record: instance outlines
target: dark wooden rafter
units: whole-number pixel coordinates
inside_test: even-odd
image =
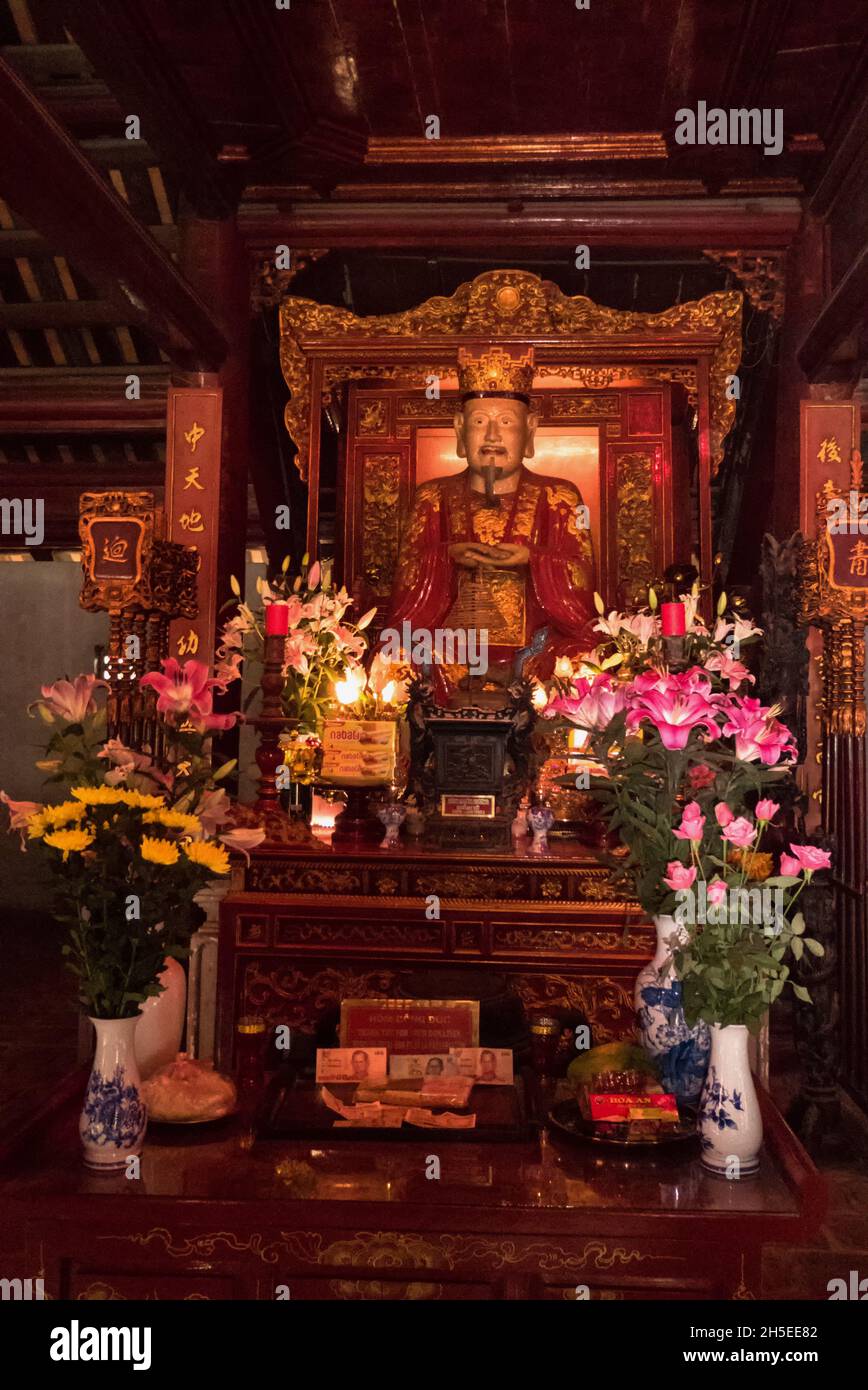
[[[851,335],[860,334],[868,324],[868,245],[865,245],[849,271],[840,281],[825,303],[798,350],[797,357],[801,369],[811,381],[821,380],[836,359],[836,353]]]
[[[154,338],[175,361],[193,368],[214,370],[222,361],[227,349],[224,334],[211,312],[98,171],[8,64],[0,60],[0,152],[2,156],[2,192],[16,212],[74,264],[117,307],[115,323],[135,325]]]
[[[833,128],[828,135],[828,152],[821,175],[814,189],[810,204],[811,212],[821,216],[828,214],[840,195],[849,196],[854,179],[865,180],[865,152],[868,145],[868,40],[866,40],[853,70],[851,83],[846,97],[842,99]]]
[[[731,106],[751,106],[768,82],[769,72],[779,48],[789,15],[793,7],[793,0],[749,0],[746,14],[736,27],[737,42],[723,84],[717,105],[727,108]]]
[[[275,23],[274,5],[260,0],[224,0],[239,42],[250,56],[252,68],[270,95],[285,132],[267,152],[268,157],[288,155],[322,171],[327,182],[363,164],[368,144],[368,131],[363,123],[324,115],[311,104],[297,75],[292,58],[296,38],[292,27]]]
[[[12,229],[0,229],[0,259],[9,258],[23,258],[31,260],[51,259],[58,253],[40,233],[27,228],[14,228]],[[177,226],[172,225],[153,225],[148,228],[149,233],[165,251],[174,254],[178,249],[179,235]]]
[[[54,0],[68,28],[97,72],[106,79],[128,113],[140,117],[142,140],[155,151],[160,163],[173,170],[179,180],[190,209],[201,217],[222,218],[233,212],[236,201],[225,170],[221,168],[206,124],[189,95],[187,85],[153,29],[143,8],[110,0]]]

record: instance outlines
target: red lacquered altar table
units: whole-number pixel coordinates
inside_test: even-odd
[[[740,1184],[705,1175],[694,1155],[624,1156],[548,1136],[519,1144],[439,1144],[435,1135],[404,1141],[261,1142],[245,1152],[234,1129],[150,1131],[143,1154],[140,1180],[90,1174],[80,1163],[76,1121],[84,1082],[80,1077],[67,1098],[6,1153],[0,1166],[0,1257],[9,1276],[42,1277],[51,1298],[270,1299],[280,1296],[296,1299],[573,1299],[584,1285],[592,1298],[721,1299],[761,1297],[761,1253],[765,1244],[800,1244],[819,1227],[825,1208],[825,1184],[783,1119],[764,1097],[766,1142],[760,1175]],[[425,1177],[432,1153],[440,1158],[440,1180]]]

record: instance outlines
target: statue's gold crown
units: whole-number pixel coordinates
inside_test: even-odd
[[[499,347],[493,346],[475,357],[469,349],[459,349],[459,388],[464,399],[477,395],[508,395],[517,396],[529,402],[534,373],[532,346],[520,355]]]

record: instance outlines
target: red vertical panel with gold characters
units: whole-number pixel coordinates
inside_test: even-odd
[[[196,619],[176,619],[170,625],[169,654],[182,662],[194,657],[210,666],[212,662],[216,619],[216,586],[222,414],[222,388],[173,388],[169,389],[168,404],[166,495],[165,502],[168,538],[181,544],[195,547],[200,555],[197,579],[198,615]]]
[[[831,480],[843,490],[848,487],[850,455],[859,443],[859,426],[858,409],[851,400],[837,402],[801,401],[800,526],[803,535],[811,537],[815,528],[816,495],[826,481]],[[810,654],[807,732],[807,754],[804,772],[804,788],[809,796],[808,828],[815,829],[821,820],[820,798],[822,781],[819,709],[822,699],[822,672],[823,639],[819,627],[808,628],[807,646]]]

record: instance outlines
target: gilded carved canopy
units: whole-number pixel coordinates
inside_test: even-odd
[[[528,272],[496,269],[462,285],[450,296],[437,296],[410,310],[395,314],[359,317],[348,310],[289,296],[280,304],[281,368],[291,395],[285,409],[285,423],[298,451],[296,463],[303,479],[308,479],[311,454],[318,441],[318,410],[339,383],[354,379],[414,379],[420,387],[428,375],[455,372],[458,348],[469,340],[499,340],[534,345],[537,377],[570,375],[580,387],[599,389],[630,379],[681,381],[699,406],[701,443],[705,424],[711,475],[718,469],[736,406],[726,389],[728,377],[736,372],[741,356],[741,293],[719,292],[654,313],[621,311],[596,304],[585,296],[566,296],[555,284]]]

